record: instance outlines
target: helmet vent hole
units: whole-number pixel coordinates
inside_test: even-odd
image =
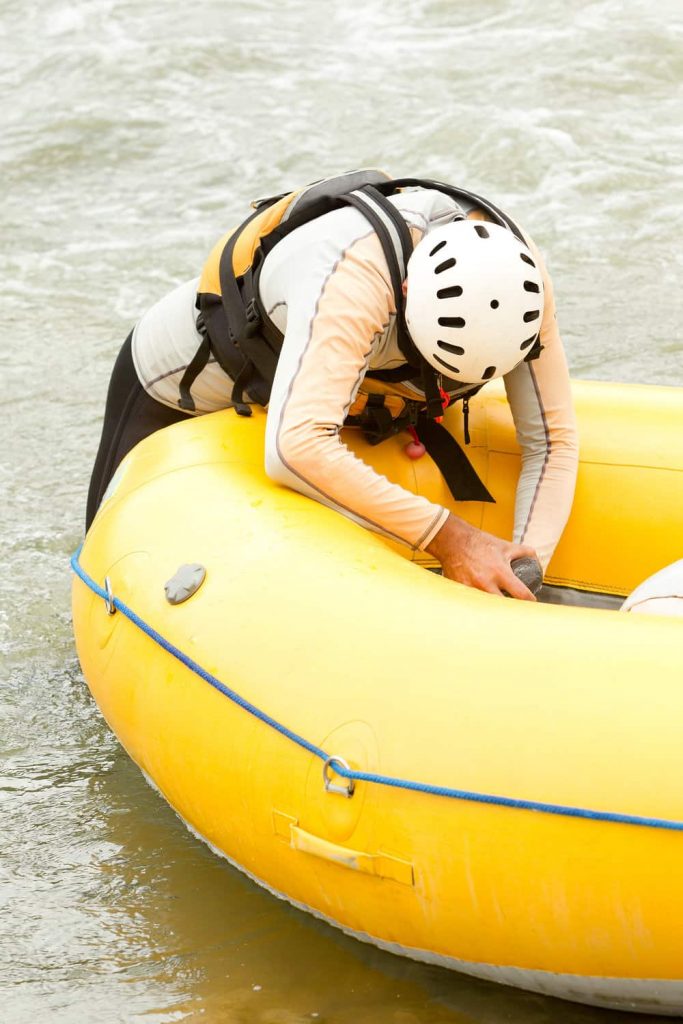
[[[486,239],[490,237],[489,233],[485,226],[481,225],[475,225],[475,230],[478,236],[482,238]]]
[[[539,286],[536,282],[525,280],[523,287],[526,292],[535,293],[539,293],[540,291]]]
[[[527,253],[521,252],[520,257],[524,262],[535,268],[536,268],[536,265],[532,259]]]
[[[538,335],[536,334],[524,340],[520,346],[520,350],[524,350],[534,343]]]
[[[463,355],[465,351],[462,347],[455,345],[449,343],[441,340],[437,340],[437,345],[442,349],[450,353],[457,355]]]
[[[432,249],[429,254],[431,258],[433,256],[437,253],[447,244],[445,239],[440,242]]]
[[[493,299],[492,301],[491,299],[490,305],[492,309],[497,309],[499,306],[499,302],[497,299]]]
[[[463,290],[461,286],[457,285],[437,290],[437,298],[442,299],[460,297],[462,294]]]
[[[439,274],[451,268],[457,264],[455,258],[449,258],[436,266],[435,270],[435,274]]]
[[[540,312],[539,310],[532,310],[524,313],[523,320],[526,324],[539,318]]]
[[[496,366],[488,366],[482,375],[482,380],[489,380],[495,375],[496,371]]]
[[[453,373],[457,375],[460,373],[459,369],[451,364],[440,358],[438,355],[434,354],[433,356],[434,360],[444,367],[449,370]]]
[[[463,317],[439,317],[438,322],[440,326],[457,328],[461,328],[465,326],[466,322]]]

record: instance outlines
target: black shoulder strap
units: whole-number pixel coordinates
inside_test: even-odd
[[[394,293],[397,322],[397,336],[399,347],[409,366],[418,371],[425,396],[428,415],[433,418],[440,416],[443,412],[437,373],[418,351],[411,338],[405,323],[403,285],[406,276],[408,261],[413,250],[413,242],[408,225],[398,210],[383,194],[383,186],[367,185],[345,197],[349,205],[355,206],[368,219],[378,236],[388,265]],[[406,376],[414,376],[413,372]]]
[[[389,202],[386,196],[373,185],[367,184],[357,191],[364,202],[367,210],[376,210],[379,216],[385,219],[399,267],[402,282],[405,278],[407,271],[407,265],[414,248],[412,237],[407,223],[394,204]]]
[[[243,231],[251,221],[262,213],[266,204],[262,203],[251,213],[233,233],[226,244],[220,257],[219,272],[222,302],[228,324],[228,329],[231,340],[235,340],[252,333],[248,315],[253,311],[244,303],[238,281],[233,269],[233,255],[236,244]],[[216,339],[211,338],[215,345]]]
[[[397,315],[397,324],[399,332],[399,346],[407,361],[417,368],[419,364],[419,355],[409,338],[402,313],[404,304],[402,287],[406,276],[407,264],[413,248],[412,239],[406,223],[392,204],[373,189],[363,188],[344,197],[347,204],[359,210],[369,222],[379,239],[389,270]]]
[[[520,228],[509,216],[488,200],[468,190],[453,186],[436,180],[410,177],[394,179],[389,182],[377,183],[374,187],[386,195],[390,195],[403,188],[415,187],[439,191],[457,201],[463,199],[488,213],[493,222],[510,229],[521,242],[526,243]]]

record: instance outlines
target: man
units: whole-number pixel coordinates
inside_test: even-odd
[[[482,198],[432,181],[406,186],[376,174],[358,189],[353,175],[310,186],[308,212],[289,197],[266,202],[278,230],[254,238],[258,274],[232,272],[232,255],[245,239],[239,232],[220,241],[200,278],[182,285],[144,314],[119,355],[110,386],[102,438],[89,493],[87,525],[91,522],[115,467],[136,442],[153,431],[187,416],[234,406],[244,415],[253,399],[268,405],[265,460],[268,475],[368,527],[435,555],[447,577],[489,592],[533,600],[533,596],[514,574],[509,564],[518,557],[537,557],[545,569],[564,527],[571,507],[577,468],[577,442],[566,361],[556,322],[552,285],[537,248],[506,215]],[[380,393],[384,419],[427,407],[433,417],[435,381],[448,399],[466,398],[490,379],[503,376],[522,452],[522,469],[517,491],[514,538],[511,544],[466,524],[448,511],[387,481],[350,452],[339,436],[347,417],[363,423]],[[239,297],[249,279],[255,288],[241,332],[230,326],[229,288]],[[264,346],[262,334],[277,342]]]

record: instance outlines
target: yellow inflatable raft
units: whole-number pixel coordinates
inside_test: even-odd
[[[680,619],[512,601],[463,588],[411,562],[410,554],[305,497],[270,484],[263,471],[263,413],[244,421],[228,411],[174,425],[141,443],[122,464],[74,565],[73,622],[81,664],[96,701],[128,753],[192,829],[260,884],[347,932],[391,951],[527,989],[593,1004],[674,1015],[683,1013],[683,624]],[[574,592],[619,596],[683,553],[683,389],[580,383],[575,386],[582,454],[575,508],[546,580]],[[503,391],[489,388],[472,403],[470,458],[498,502],[494,505],[463,504],[455,510],[476,525],[509,537],[519,456]],[[445,505],[452,501],[429,457],[411,463],[397,438],[371,450],[354,434],[347,443],[389,477]],[[164,585],[186,563],[200,563],[207,572],[200,588],[183,604],[169,604]],[[462,439],[460,411],[455,409],[445,422]]]

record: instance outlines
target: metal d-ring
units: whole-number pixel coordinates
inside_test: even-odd
[[[107,576],[104,580],[104,587],[106,594],[104,600],[107,613],[110,616],[115,614],[117,610],[114,601],[114,597],[113,590],[110,578]]]
[[[348,771],[352,771],[349,765],[342,757],[332,755],[326,759],[323,766],[323,778],[325,791],[351,798],[355,790],[355,781],[352,779],[347,779],[345,787],[331,782],[328,773],[328,768],[334,770],[335,763]]]

